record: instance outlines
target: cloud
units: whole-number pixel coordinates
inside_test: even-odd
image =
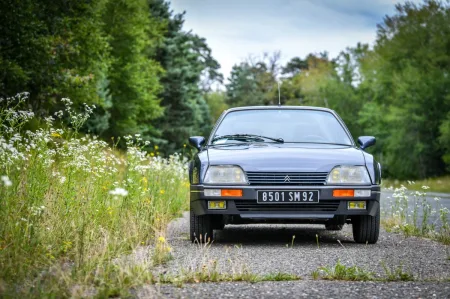
[[[175,12],[186,11],[184,28],[206,38],[214,56],[220,63],[225,77],[228,77],[232,66],[240,62],[251,54],[259,55],[264,52],[282,51],[282,64],[296,56],[304,57],[308,54],[328,51],[331,57],[337,56],[339,52],[350,46],[354,46],[359,42],[372,44],[376,36],[376,24],[381,22],[385,15],[394,13],[394,4],[389,0],[370,1],[366,0],[277,0],[229,0],[225,1],[207,0],[172,0],[172,7]]]

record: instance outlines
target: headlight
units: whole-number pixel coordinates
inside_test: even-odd
[[[367,170],[365,166],[336,166],[329,174],[327,180],[327,184],[352,184],[363,185],[372,184]]]
[[[204,183],[209,184],[249,184],[245,174],[241,168],[237,166],[210,166],[207,171],[205,177]]]

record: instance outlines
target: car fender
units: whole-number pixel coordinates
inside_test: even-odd
[[[373,155],[370,154],[362,150],[361,151],[363,154],[366,164],[367,169],[371,178],[373,184],[380,184],[381,180],[381,165],[374,159]]]

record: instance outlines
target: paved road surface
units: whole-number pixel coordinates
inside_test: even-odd
[[[211,269],[215,264],[219,272],[226,273],[239,273],[245,269],[260,276],[279,272],[299,275],[303,279],[299,281],[250,283],[244,282],[186,284],[181,289],[171,285],[147,286],[136,290],[135,296],[142,298],[152,297],[169,298],[319,298],[450,298],[450,248],[434,241],[414,237],[406,238],[398,234],[388,233],[382,230],[377,245],[354,244],[351,232],[351,226],[347,225],[340,232],[329,232],[319,225],[259,225],[227,226],[224,231],[216,232],[216,241],[210,246],[191,244],[188,238],[189,223],[188,212],[183,217],[171,223],[167,233],[167,239],[173,249],[173,259],[165,266],[152,270],[161,273],[174,274],[201,269]],[[402,265],[404,271],[411,273],[416,280],[412,282],[352,282],[313,280],[310,273],[322,266],[334,266],[338,260],[348,266],[357,266],[374,273],[376,277],[385,277],[383,263],[393,270]],[[141,252],[134,258],[138,261],[144,257],[148,258],[151,250]],[[447,205],[450,198],[442,196],[441,202]],[[294,247],[291,243],[295,234]],[[316,241],[316,234],[319,239],[319,246]],[[386,193],[382,198],[386,198],[390,195]],[[430,195],[431,202],[435,196]]]

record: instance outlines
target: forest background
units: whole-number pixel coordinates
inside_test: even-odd
[[[228,79],[224,78],[206,40],[192,32],[183,30],[184,14],[174,14],[169,3],[162,0],[136,0],[52,1],[18,0],[14,1],[1,1],[2,21],[0,25],[0,97],[10,97],[22,92],[29,92],[28,108],[43,119],[56,113],[64,108],[61,98],[71,98],[75,108],[84,109],[84,104],[95,105],[92,116],[82,128],[82,132],[96,135],[107,142],[125,144],[118,137],[139,134],[144,141],[150,141],[146,149],[153,155],[165,155],[183,151],[189,135],[208,135],[218,116],[229,107],[248,105],[273,105],[278,103],[278,81],[281,81],[281,104],[286,105],[305,105],[328,107],[337,111],[344,120],[355,138],[361,135],[373,135],[377,137],[377,146],[370,150],[383,165],[384,176],[400,179],[416,179],[448,175],[450,168],[450,1],[426,1],[421,4],[405,3],[397,5],[395,14],[385,17],[376,29],[377,36],[373,46],[361,43],[343,50],[337,57],[329,57],[326,50],[303,57],[294,57],[283,66],[280,62],[280,53],[250,53],[245,61],[236,62]],[[45,121],[34,120],[28,127],[35,129],[45,125]],[[70,126],[70,119],[65,119],[66,126]]]

